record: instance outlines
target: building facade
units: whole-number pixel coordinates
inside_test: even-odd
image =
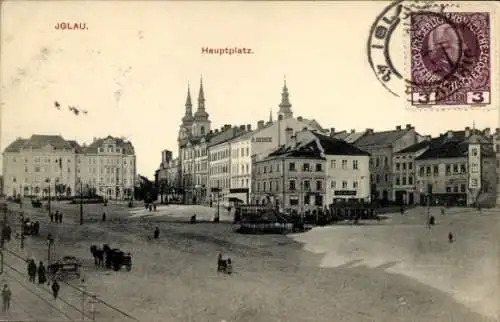
[[[173,198],[178,198],[178,191],[180,188],[178,172],[178,167],[179,167],[177,158],[174,159],[172,151],[166,150],[162,150],[162,160],[158,169],[155,173],[155,181],[157,185],[159,193],[159,201],[162,202],[171,200]]]
[[[423,136],[419,135],[411,124],[407,124],[405,128],[398,126],[392,131],[375,132],[371,129],[367,129],[364,135],[363,135],[353,142],[355,146],[367,152],[371,155],[370,164],[371,200],[378,200],[385,202],[392,200],[394,195],[393,190],[393,157],[396,152],[424,140]]]
[[[285,212],[309,213],[326,206],[337,199],[349,199],[368,200],[370,195],[369,176],[369,154],[344,141],[329,137],[312,130],[304,130],[294,133],[292,128],[286,128],[286,135],[287,143],[266,156],[260,155],[253,155],[253,162],[256,170],[252,173],[253,179],[253,186],[252,199],[255,204],[269,203]]]
[[[4,154],[3,172],[5,177],[4,190],[8,196],[44,196],[48,194],[70,196],[81,193],[88,193],[93,192],[108,198],[117,199],[129,198],[133,194],[134,180],[136,174],[135,153],[132,144],[122,138],[116,138],[109,136],[103,139],[96,139],[88,146],[81,146],[75,141],[68,141],[57,135],[33,135],[28,139],[18,138],[5,149]]]
[[[439,137],[426,151],[416,158],[417,176],[417,189],[420,205],[451,205],[468,206],[479,204],[490,207],[496,203],[497,182],[496,171],[496,158],[491,140],[478,130],[467,128],[463,131],[449,131]]]

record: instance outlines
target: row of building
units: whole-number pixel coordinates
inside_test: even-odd
[[[132,143],[123,138],[110,137],[95,139],[88,145],[71,140],[65,140],[61,135],[39,135],[35,134],[28,138],[18,138],[3,151],[3,194],[13,197],[26,196],[33,196],[42,197],[51,194],[51,196],[72,196],[82,193],[94,193],[110,199],[127,199],[132,197],[136,176],[136,157]]]
[[[404,204],[458,204],[469,205],[477,203],[491,205],[496,203],[498,176],[500,169],[499,153],[500,129],[491,134],[490,129],[481,130],[468,128],[458,131],[448,131],[434,138],[418,133],[412,125],[398,126],[388,131],[376,131],[370,128],[363,131],[338,131],[334,128],[324,129],[316,120],[293,116],[287,85],[284,84],[276,120],[271,113],[267,122],[259,121],[255,128],[248,124],[236,126],[228,125],[213,130],[206,110],[203,83],[200,82],[197,109],[194,115],[190,89],[187,94],[185,109],[178,135],[178,155],[174,159],[172,151],[164,150],[160,166],[155,175],[162,197],[181,196],[185,202],[201,203],[215,201],[253,203],[271,203],[284,210],[306,211],[327,205],[338,200],[352,199],[370,201],[396,202]]]

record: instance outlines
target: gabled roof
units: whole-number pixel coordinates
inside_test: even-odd
[[[321,155],[321,151],[317,144],[315,140],[314,140],[304,144],[298,142],[294,145],[283,145],[273,152],[268,155],[268,157],[279,157],[301,158],[322,159],[326,159]]]
[[[370,156],[370,154],[343,140],[338,139],[323,135],[316,132],[311,132],[318,140],[325,154],[330,155],[345,155],[356,156],[354,155],[361,156]]]
[[[365,134],[353,143],[357,146],[365,147],[368,146],[385,146],[392,145],[396,141],[411,131],[410,129],[403,129],[399,130],[394,130],[378,132],[368,133]]]
[[[128,141],[125,140],[121,138],[115,138],[111,136],[107,136],[106,138],[101,138],[97,139],[84,149],[85,154],[86,153],[97,154],[98,148],[99,146],[103,145],[105,141],[110,139],[114,141],[118,147],[122,148],[123,150],[123,154],[135,154],[133,145]]]
[[[42,135],[34,134],[28,139],[18,138],[6,148],[4,152],[20,152],[23,148],[34,149],[40,149],[44,147],[49,145],[56,149],[72,149],[73,147],[69,142],[65,140],[59,135]]]

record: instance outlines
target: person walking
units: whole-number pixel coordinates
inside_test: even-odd
[[[60,288],[59,284],[55,278],[54,280],[51,287],[53,296],[55,300],[57,299],[59,290],[60,290]]]
[[[50,215],[50,222],[54,222],[54,213],[52,212],[51,211],[49,217]]]
[[[59,214],[59,223],[62,223],[63,215],[61,211]]]
[[[46,274],[46,270],[44,265],[42,261],[39,262],[38,271],[38,280],[39,284],[43,284],[46,282],[47,282]]]
[[[59,211],[57,210],[54,215],[54,222],[57,223],[58,223],[59,217]]]
[[[2,302],[3,300],[2,312],[7,312],[10,308],[11,294],[12,296],[11,291],[6,283],[4,286],[2,290]]]
[[[37,272],[37,268],[34,260],[32,259],[31,259],[28,264],[27,270],[28,270],[29,281],[35,283],[36,276]]]
[[[103,212],[102,217],[102,222],[105,222],[106,220],[106,214],[107,213]]]

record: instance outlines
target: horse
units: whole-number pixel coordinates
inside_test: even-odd
[[[104,250],[95,245],[93,245],[90,247],[90,251],[94,259],[94,263],[96,267],[102,267],[104,263]]]

